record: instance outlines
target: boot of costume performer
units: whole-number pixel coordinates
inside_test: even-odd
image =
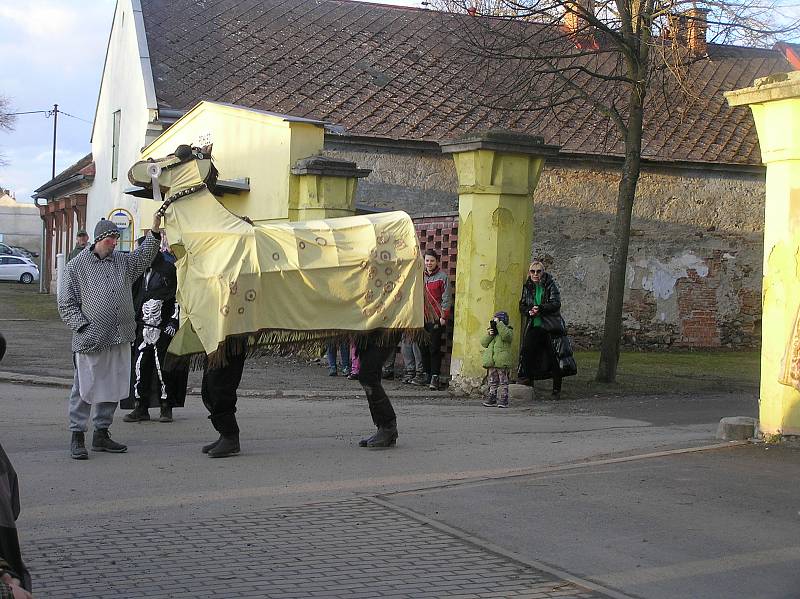
[[[209,451],[215,448],[220,442],[223,438],[221,434],[218,439],[213,442],[203,446],[201,451],[205,454],[209,453]]]
[[[70,451],[70,455],[73,459],[82,460],[88,459],[88,452],[85,446],[85,437],[84,432],[77,432],[72,432]]]
[[[132,422],[149,421],[150,417],[148,409],[149,406],[145,405],[145,399],[138,399],[134,409],[123,417],[123,422]]]
[[[207,453],[210,458],[217,458],[228,457],[240,453],[239,435],[238,433],[232,436],[221,436],[214,446]]]
[[[160,404],[160,411],[159,422],[166,423],[173,422],[172,408],[167,401]]]
[[[398,432],[396,422],[392,422],[392,423],[379,427],[376,433],[370,437],[363,439],[359,442],[359,447],[377,448],[381,448],[394,446],[398,437]]]
[[[100,452],[123,453],[127,451],[127,446],[112,440],[110,437],[108,429],[96,429],[93,434],[93,438],[91,447],[92,451]]]

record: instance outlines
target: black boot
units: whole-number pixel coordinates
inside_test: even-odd
[[[386,427],[380,427],[375,435],[367,440],[367,448],[386,448],[394,446],[398,437],[398,433],[396,425]]]
[[[72,432],[70,451],[70,457],[79,460],[84,460],[88,459],[88,452],[85,446],[85,436],[83,432]]]
[[[368,437],[364,438],[359,441],[359,447],[368,447],[369,443],[373,441],[376,437],[377,437],[378,433],[377,430],[374,434]]]
[[[203,452],[202,453],[206,454],[213,449],[221,442],[223,438],[221,434],[220,436],[217,440],[213,442],[203,446],[201,450]]]
[[[240,453],[239,435],[237,434],[233,436],[221,436],[216,445],[207,452],[210,458],[217,458],[228,457]]]
[[[116,442],[110,438],[108,429],[97,429],[94,431],[91,449],[98,452],[123,453],[127,451],[127,446]]]
[[[168,423],[173,422],[172,407],[166,404],[161,404],[159,422],[164,423]]]
[[[148,410],[148,408],[143,406],[144,405],[139,404],[130,412],[123,417],[123,422],[133,422],[150,421],[150,416]]]

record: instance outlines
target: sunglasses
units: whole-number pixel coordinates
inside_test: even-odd
[[[531,269],[529,272],[532,274],[540,274],[544,272],[543,269]]]

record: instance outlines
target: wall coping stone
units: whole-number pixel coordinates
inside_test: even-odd
[[[443,153],[455,153],[479,150],[492,150],[505,153],[524,154],[543,156],[556,156],[560,150],[560,146],[545,144],[544,137],[521,134],[499,129],[493,129],[485,132],[456,139],[438,142]]]

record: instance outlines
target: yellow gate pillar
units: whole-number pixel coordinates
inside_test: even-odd
[[[759,139],[762,161],[767,166],[762,293],[762,335],[759,428],[766,435],[800,435],[800,391],[780,383],[784,353],[792,338],[800,300],[800,71],[756,79],[753,87],[727,92],[725,96],[731,106],[749,105],[753,114]]]
[[[462,393],[474,393],[478,391],[485,372],[482,366],[480,341],[495,311],[507,311],[515,331],[514,348],[519,346],[520,320],[518,304],[522,284],[526,276],[531,254],[533,211],[532,194],[538,182],[546,156],[558,154],[558,147],[545,145],[542,138],[494,130],[469,138],[441,143],[442,151],[453,155],[459,182],[459,223],[454,312],[455,316],[453,348],[451,360],[451,388]]]
[[[354,162],[322,156],[313,156],[297,161],[291,170],[293,180],[290,186],[288,213],[289,221],[300,221],[348,216],[355,215],[355,193],[358,179],[368,176],[372,170],[357,168]]]

